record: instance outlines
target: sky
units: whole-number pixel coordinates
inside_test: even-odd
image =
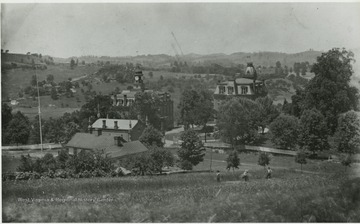
[[[129,56],[153,54],[164,54],[175,55],[175,52],[182,53],[170,32],[173,32],[184,54],[194,53],[201,54],[270,51],[290,53],[302,52],[310,49],[326,51],[334,47],[344,47],[348,49],[360,49],[360,2],[335,3],[233,3],[226,3],[76,3],[63,3],[13,4],[7,3],[1,5],[1,48],[14,53],[24,53],[29,52],[58,57],[67,57],[87,55],[106,56]]]

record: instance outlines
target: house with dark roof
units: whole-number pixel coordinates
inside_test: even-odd
[[[70,154],[76,154],[80,152],[80,150],[89,150],[93,151],[100,150],[104,150],[105,155],[107,155],[114,159],[123,157],[148,151],[147,147],[137,140],[129,142],[125,141],[121,136],[103,135],[99,136],[87,133],[76,133],[72,138],[66,145],[66,147]]]
[[[123,139],[128,142],[138,140],[141,135],[146,127],[146,124],[138,120],[118,119],[109,119],[101,118],[97,120],[91,125],[88,128],[89,133],[95,136],[107,135],[116,136],[122,136]]]

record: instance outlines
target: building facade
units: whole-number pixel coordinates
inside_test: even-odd
[[[111,97],[113,106],[121,106],[130,108],[131,105],[135,103],[136,97],[136,93],[141,92],[156,94],[160,99],[161,102],[159,110],[162,123],[161,126],[162,131],[169,130],[174,128],[174,103],[172,99],[171,100],[171,95],[167,92],[156,91],[152,90],[146,90],[143,81],[143,76],[142,71],[138,70],[135,73],[134,82],[135,88],[132,90],[124,90],[118,94],[113,94]]]
[[[222,101],[227,99],[230,97],[245,97],[251,99],[255,99],[258,97],[263,97],[267,95],[267,91],[265,85],[265,80],[257,80],[257,73],[252,63],[248,63],[247,67],[245,71],[245,75],[241,78],[236,78],[238,79],[222,82],[217,84],[214,94],[214,110],[218,110],[220,105]]]
[[[146,124],[138,120],[116,119],[109,119],[101,118],[97,120],[92,124],[88,126],[88,132],[94,136],[108,135],[115,136],[121,136],[126,142],[134,141],[138,140],[146,127]]]

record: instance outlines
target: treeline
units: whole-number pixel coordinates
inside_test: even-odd
[[[281,109],[273,107],[271,99],[265,98],[260,98],[255,101],[241,98],[234,98],[224,103],[219,110],[217,124],[220,130],[220,135],[228,142],[235,146],[241,144],[251,144],[257,141],[258,135],[257,128],[266,126],[270,127],[271,141],[280,148],[290,150],[298,150],[315,154],[320,151],[327,151],[331,150],[334,154],[338,153],[349,156],[358,152],[360,145],[360,120],[357,112],[354,111],[359,110],[359,91],[354,87],[349,85],[353,72],[351,64],[353,60],[352,53],[342,49],[333,49],[328,52],[321,55],[313,66],[315,77],[311,79],[304,89],[297,90],[290,104],[285,100]],[[344,161],[348,161],[348,157],[344,157]]]

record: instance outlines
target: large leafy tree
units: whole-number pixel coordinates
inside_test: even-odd
[[[343,153],[351,154],[358,153],[360,148],[360,121],[359,114],[353,111],[349,111],[339,116],[338,122],[338,126],[334,135],[331,139],[332,147],[335,151]]]
[[[280,112],[279,111],[273,103],[273,101],[267,96],[265,97],[257,98],[256,101],[259,105],[259,109],[258,124],[262,129],[262,132],[264,132],[265,127],[269,125],[275,118],[279,116]]]
[[[227,168],[229,171],[232,167],[233,170],[233,172],[236,167],[238,170],[240,163],[240,159],[236,150],[233,150],[228,156],[226,160],[227,164]]]
[[[298,139],[300,148],[311,151],[311,152],[315,153],[316,151],[320,151],[328,149],[329,147],[327,139],[328,139],[328,134],[329,130],[328,130],[324,116],[316,109],[308,110],[303,112],[300,119],[299,140]]]
[[[12,113],[12,109],[8,104],[4,103],[2,103],[2,130],[4,131],[7,127],[13,116]]]
[[[182,94],[180,100],[179,106],[180,112],[180,119],[187,129],[191,124],[191,126],[196,125],[205,125],[214,114],[213,107],[213,98],[210,92],[206,90],[198,90],[198,91],[191,89],[186,89]]]
[[[327,125],[332,134],[336,131],[338,115],[345,112],[358,109],[359,95],[357,88],[350,86],[350,80],[353,73],[352,65],[354,54],[344,49],[335,48],[317,57],[317,62],[313,65],[312,70],[315,74],[315,78],[311,79],[305,90],[305,95],[303,103],[303,110],[315,108],[321,112],[321,114],[325,117]]]
[[[178,155],[181,161],[187,161],[191,163],[194,166],[203,161],[205,154],[205,149],[200,139],[195,131],[191,130],[186,130],[188,131],[183,132],[181,136],[182,144],[181,142],[181,147],[178,151]]]
[[[146,127],[143,132],[139,139],[139,141],[148,146],[157,145],[155,146],[161,147],[163,146],[162,137],[162,136],[161,132],[154,128],[154,127],[150,125],[151,126]]]
[[[175,160],[173,155],[171,151],[167,149],[161,148],[159,148],[155,146],[150,149],[151,167],[151,169],[152,171],[162,173],[163,166],[164,167],[166,167],[173,166]]]
[[[160,131],[161,127],[161,123],[160,110],[161,100],[157,93],[151,92],[137,92],[135,96],[135,102],[130,110],[135,112],[137,116],[138,117],[139,117],[141,121],[146,122],[146,120],[153,126]]]
[[[224,139],[226,141],[233,145],[237,145],[239,143],[245,143],[252,142],[256,136],[258,130],[259,106],[256,102],[249,99],[242,98],[238,98],[234,97],[220,106],[219,111],[217,118],[217,125],[219,128],[221,135]]]
[[[13,117],[11,121],[9,123],[7,129],[6,128],[5,138],[8,139],[9,143],[22,144],[26,144],[28,140],[30,133],[30,123],[27,117],[23,115],[19,110]]]
[[[291,149],[295,147],[297,143],[297,139],[299,134],[299,122],[297,118],[293,116],[289,115],[281,115],[275,119],[270,125],[271,140],[273,143],[281,148],[286,149]]]

